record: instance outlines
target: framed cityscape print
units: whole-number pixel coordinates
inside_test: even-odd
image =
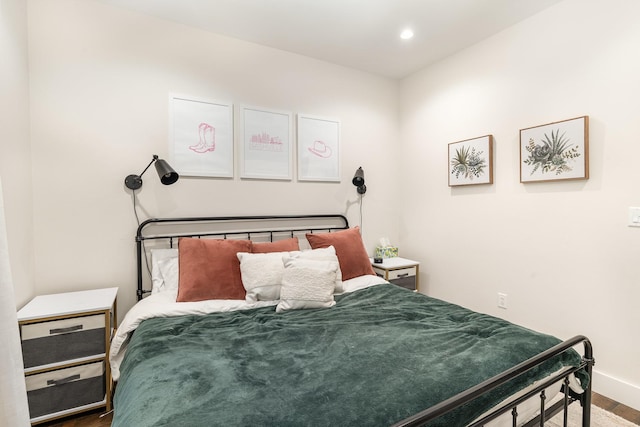
[[[318,117],[309,115],[297,114],[298,142],[297,148],[298,158],[298,181],[317,181],[340,182],[340,124],[339,120]]]
[[[484,136],[452,143],[448,145],[449,187],[458,186],[486,184],[493,184],[493,135]]]
[[[532,182],[589,179],[588,140],[588,115],[556,122],[520,130],[520,182],[525,183]]]
[[[171,164],[180,175],[187,176],[221,177],[234,178],[234,164],[233,107],[231,103],[220,102],[176,95],[170,95],[170,111],[169,150]]]
[[[240,155],[241,178],[265,179],[274,180],[291,180],[293,168],[292,131],[292,113],[264,109],[260,108],[243,106],[240,114],[241,122],[240,126],[241,130]]]

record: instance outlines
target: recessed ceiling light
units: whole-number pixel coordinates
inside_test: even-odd
[[[413,38],[414,34],[412,30],[408,28],[401,32],[400,37],[404,40],[408,40],[412,38]]]

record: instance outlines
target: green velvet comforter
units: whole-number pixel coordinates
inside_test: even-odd
[[[380,285],[336,297],[337,305],[330,309],[300,310],[277,314],[272,307],[226,313],[149,319],[142,322],[129,343],[115,395],[114,427],[183,426],[386,426],[427,408],[559,343],[558,339],[523,328],[498,319],[391,285]],[[451,413],[432,425],[463,426],[519,388],[535,380],[534,375],[526,374],[508,389],[502,388],[488,396]],[[566,365],[579,365],[580,355],[571,351],[543,366],[536,375],[541,377]]]

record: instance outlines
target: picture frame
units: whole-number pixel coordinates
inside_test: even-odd
[[[234,178],[234,146],[233,103],[209,100],[194,97],[170,94],[169,156],[172,165],[181,176]]]
[[[283,180],[292,180],[293,170],[293,152],[292,145],[293,137],[292,126],[293,114],[290,112],[271,110],[257,107],[244,106],[240,108],[240,177],[252,179]]]
[[[520,130],[520,183],[551,181],[589,179],[589,154],[588,150],[589,134],[589,116],[581,116],[574,118],[550,123]]]
[[[460,141],[448,144],[448,153],[449,177],[448,182],[450,187],[486,184],[493,184],[493,135],[486,135],[479,137]]]
[[[340,182],[340,120],[304,114],[297,114],[297,130],[298,134],[297,143],[297,157],[298,181],[311,181]]]

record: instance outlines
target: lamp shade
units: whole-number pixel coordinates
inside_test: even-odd
[[[365,184],[364,173],[362,167],[359,167],[356,171],[352,180],[353,186],[354,184],[357,188]]]
[[[357,188],[357,193],[362,195],[362,194],[366,193],[366,189],[364,174],[362,167],[359,167],[356,171],[352,180],[353,186],[354,184]]]
[[[162,184],[166,185],[170,185],[174,183],[178,180],[179,176],[177,172],[163,159],[158,159],[155,163],[155,167],[162,183]]]

